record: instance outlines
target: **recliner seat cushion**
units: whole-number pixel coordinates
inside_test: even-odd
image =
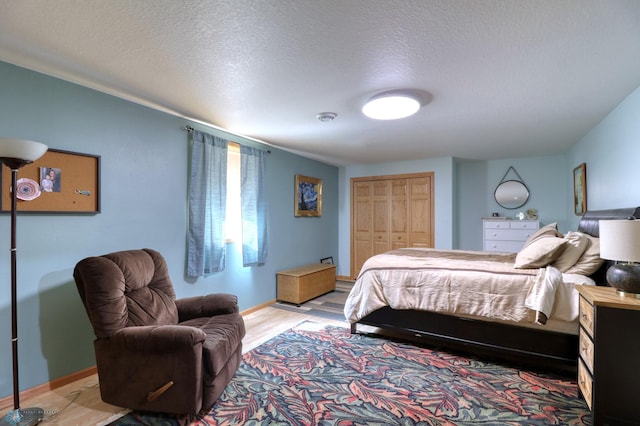
[[[208,318],[197,318],[180,323],[180,325],[196,327],[205,332],[206,336],[203,346],[203,362],[205,371],[212,376],[217,376],[241,344],[246,331],[243,319],[238,313],[219,315]]]

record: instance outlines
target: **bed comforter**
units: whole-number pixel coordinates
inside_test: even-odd
[[[354,323],[385,305],[398,310],[413,309],[467,316],[476,316],[491,320],[501,320],[518,323],[533,323],[544,324],[549,318],[564,321],[576,321],[578,314],[578,296],[574,286],[575,280],[563,280],[563,274],[553,266],[537,269],[514,269],[516,254],[454,250],[419,249],[410,248],[397,250],[374,256],[366,261],[345,304],[344,313],[349,322]],[[584,284],[589,284],[589,278],[584,277]]]

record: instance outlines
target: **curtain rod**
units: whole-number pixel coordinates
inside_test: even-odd
[[[183,130],[188,131],[186,132],[191,133],[195,130],[194,129],[193,127],[189,125],[185,125],[183,128]],[[271,150],[267,150],[265,151],[269,154],[271,154]],[[244,145],[239,143],[234,141],[234,143],[236,143],[239,145]]]

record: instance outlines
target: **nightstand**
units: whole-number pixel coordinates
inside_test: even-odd
[[[580,295],[579,304],[579,319],[580,323],[578,375],[578,384],[582,395],[592,412],[594,425],[640,425],[640,299],[617,295],[615,288],[577,285],[576,289]]]

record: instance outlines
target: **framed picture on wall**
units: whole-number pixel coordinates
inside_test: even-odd
[[[574,211],[576,215],[582,215],[586,212],[587,208],[586,178],[586,164],[582,163],[573,170],[574,198]]]
[[[303,216],[322,216],[322,181],[323,180],[301,175],[295,175],[295,191],[294,214],[296,217]]]

